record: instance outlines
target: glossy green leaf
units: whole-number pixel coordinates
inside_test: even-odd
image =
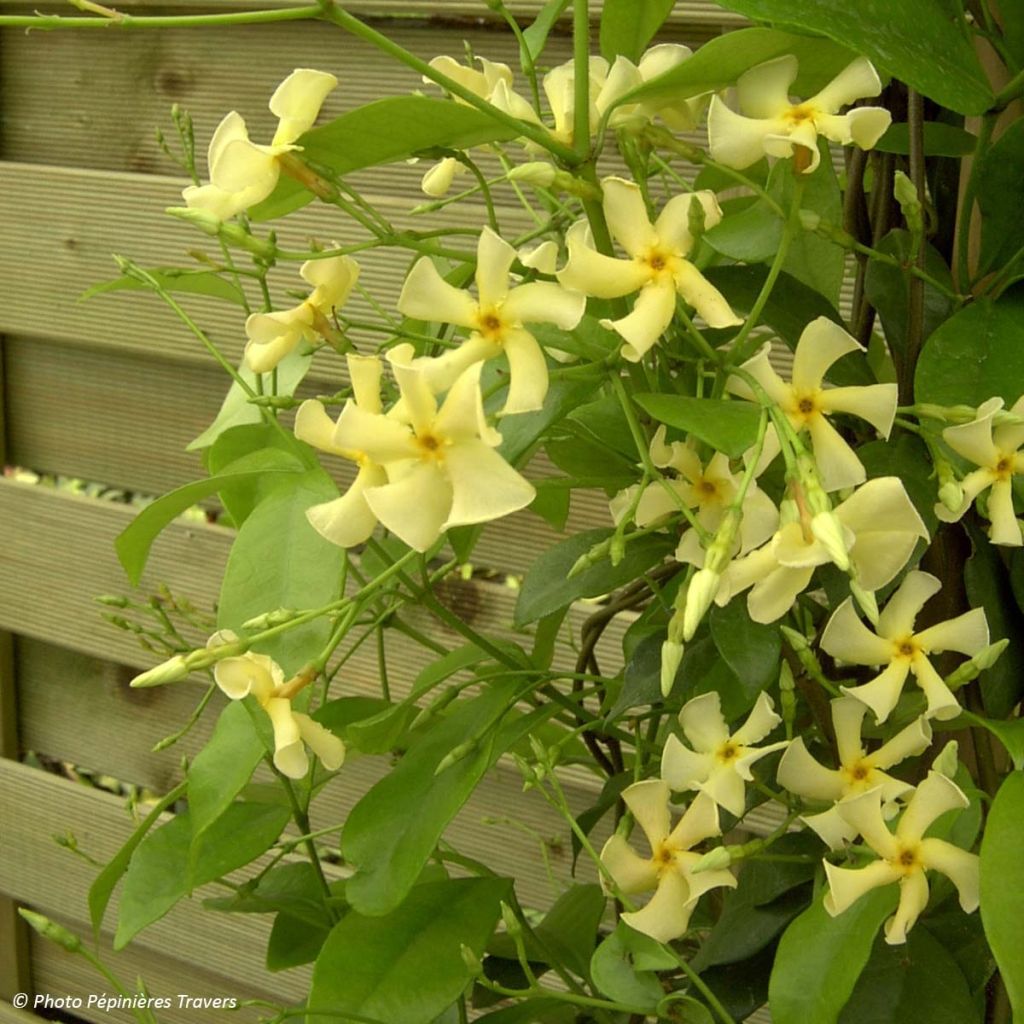
[[[545,48],[551,29],[572,0],[547,0],[532,23],[522,31],[528,53],[531,62],[536,62]],[[524,68],[528,62],[523,60]]]
[[[636,402],[657,421],[691,434],[732,458],[738,458],[755,443],[761,416],[760,407],[751,402],[693,397],[681,395],[639,394],[635,396]]]
[[[228,896],[203,899],[203,908],[226,913],[270,914],[285,911],[308,926],[330,927],[330,920],[324,905],[324,894],[315,870],[310,862],[305,860],[279,864],[264,874],[244,883]]]
[[[839,1024],[864,1024],[865,1020],[877,1024],[978,1024],[980,1018],[961,970],[949,952],[923,927],[919,925],[910,932],[906,945],[894,947],[886,944],[882,935],[877,938],[870,958],[864,968],[850,998],[839,1017]]]
[[[648,45],[672,10],[675,0],[604,0],[601,17],[599,38],[601,55],[611,64],[619,53],[637,63]]]
[[[302,468],[300,463],[283,464],[280,451],[264,451],[245,456],[216,476],[186,484],[162,496],[143,508],[124,531],[116,538],[114,546],[121,564],[133,585],[138,585],[145,567],[152,545],[160,533],[179,516],[198,502],[215,494],[224,487],[238,483],[257,480],[266,473],[283,474],[294,473]]]
[[[314,504],[331,500],[338,495],[334,483],[321,469],[294,474],[286,484],[277,488],[253,510],[240,529],[231,550],[223,578],[218,609],[218,628],[238,630],[246,620],[275,608],[304,609],[318,607],[338,598],[343,551],[316,532],[306,519],[306,510]],[[259,651],[273,657],[288,674],[316,655],[329,636],[330,622],[322,618],[289,630],[257,646]]]
[[[704,242],[718,253],[731,259],[751,264],[769,262],[777,251],[783,234],[783,221],[767,202],[760,199],[752,203],[743,200],[743,208],[735,209],[730,205],[740,201],[727,199],[723,204],[724,217],[721,222],[708,230],[702,237]]]
[[[216,272],[169,267],[151,269],[146,272],[168,292],[202,295],[220,299],[245,308],[245,298],[236,283]],[[100,295],[123,290],[148,290],[152,286],[135,278],[124,276],[93,285],[81,294],[80,302]]]
[[[476,1018],[476,1024],[575,1024],[577,1018],[574,1008],[562,1001],[555,998],[539,997],[532,999],[527,999]]]
[[[368,167],[391,163],[434,148],[465,149],[491,142],[515,138],[516,131],[471,106],[433,97],[409,95],[381,99],[354,109],[300,137],[303,159],[341,176]],[[305,205],[314,196],[295,181],[282,175],[273,195],[249,211],[254,222],[272,219]]]
[[[663,699],[660,680],[661,660],[661,649],[665,636],[664,628],[660,628],[640,641],[627,659],[623,675],[623,684],[617,699],[607,715],[608,721],[613,721],[626,711],[639,707],[647,707],[660,703]]]
[[[998,269],[1018,253],[1024,243],[1024,182],[1019,170],[1024,163],[1024,122],[1017,121],[1011,124],[984,154],[979,164],[977,201],[982,215],[982,231],[979,272]]]
[[[987,718],[964,711],[963,713],[969,721],[986,729],[998,739],[1009,755],[1016,771],[1024,771],[1024,719],[1016,718],[1007,720]]]
[[[665,994],[655,971],[677,968],[677,959],[659,943],[620,922],[612,933],[604,939],[593,955],[590,968],[594,984],[608,998],[639,1010],[653,1011]]]
[[[228,429],[246,424],[254,424],[262,421],[258,407],[250,402],[248,395],[241,385],[233,381],[212,424],[185,447],[187,451],[199,451],[209,447]],[[312,361],[312,352],[306,352],[301,346],[283,358],[276,368],[276,389],[274,393],[279,396],[292,396],[307,373]],[[257,391],[257,375],[243,363],[238,370],[240,376],[253,391]],[[265,382],[270,383],[271,377],[263,374]]]
[[[667,97],[681,99],[719,90],[733,84],[743,72],[756,65],[787,54],[796,54],[800,63],[800,72],[792,90],[797,95],[808,96],[820,89],[854,59],[855,54],[845,47],[831,41],[764,28],[749,28],[735,31],[714,38],[700,46],[692,58],[625,96],[622,102],[630,102],[642,98]]]
[[[561,436],[548,441],[545,450],[552,462],[575,482],[575,486],[600,487],[611,494],[636,482],[638,474],[635,462],[588,436],[577,434]]]
[[[727,720],[734,721],[750,709],[758,694],[749,692],[722,658],[710,636],[705,636],[687,645],[679,672],[682,693],[686,699],[709,692],[718,692],[723,714]]]
[[[882,73],[902,80],[941,105],[963,114],[982,114],[994,99],[965,25],[950,17],[942,0],[901,0],[897,5],[888,0],[859,0],[858,4],[838,5],[832,0],[717,0],[722,6],[750,17],[788,28],[822,34],[870,58]],[[794,94],[805,97],[809,94],[796,88]],[[936,60],[936,54],[942,54],[942,61]]]
[[[976,136],[955,125],[930,121],[923,124],[923,149],[926,156],[962,157],[973,152],[977,141]],[[878,151],[907,155],[909,151],[909,125],[905,123],[895,123],[890,126],[873,148]]]
[[[724,607],[713,607],[709,615],[710,629],[715,646],[722,658],[737,678],[753,703],[761,692],[778,679],[781,642],[778,629],[751,621],[744,601],[733,601]]]
[[[322,923],[314,924],[282,909],[275,917],[268,941],[265,963],[268,970],[274,972],[289,969],[313,962],[319,955],[331,931],[330,926]]]
[[[1018,770],[1008,775],[1002,783],[990,810],[980,851],[981,893],[981,915],[987,937],[1003,978],[1015,1019],[1024,1018],[1024,960],[1021,956],[1021,923],[1024,919],[1024,829],[1020,826],[1024,819],[1024,773]]]
[[[190,816],[193,831],[194,857],[198,857],[201,837],[228,809],[236,797],[249,782],[254,771],[266,752],[263,742],[257,733],[247,707],[240,701],[230,701],[222,710],[210,739],[189,765],[188,788]]]
[[[187,879],[192,827],[186,812],[178,816],[145,837],[133,854],[126,874],[119,910],[118,926],[114,942],[114,949],[122,949],[139,931],[163,917],[188,892]],[[213,881],[249,863],[264,852],[276,841],[290,816],[288,808],[264,803],[234,803],[205,834],[195,861],[193,880],[197,886]]]
[[[365,914],[380,915],[394,910],[410,891],[448,824],[464,804],[484,774],[509,747],[538,721],[538,712],[523,715],[511,712],[520,684],[507,680],[486,689],[479,697],[457,702],[453,711],[413,744],[397,765],[361,798],[348,816],[342,835],[342,855],[357,870],[347,883],[346,894],[353,907]],[[458,746],[476,738],[477,746],[441,773],[434,774],[443,758]],[[543,715],[549,715],[553,709],[543,709]]]
[[[875,939],[884,920],[893,912],[898,899],[897,887],[892,885],[869,892],[841,914],[833,918],[825,910],[820,897],[788,926],[780,942],[770,981],[769,1002],[773,1024],[835,1024],[869,958]]]
[[[612,535],[612,530],[598,529],[578,534],[549,548],[533,562],[520,589],[515,612],[515,623],[518,628],[551,614],[580,598],[602,595],[630,582],[646,570],[661,562],[674,548],[673,539],[652,534],[633,540],[627,545],[625,556],[618,566],[613,567],[608,559],[602,560],[569,579],[568,573],[579,558]]]
[[[567,967],[580,977],[587,978],[596,940],[607,901],[601,887],[595,884],[573,886],[559,897],[535,930],[546,952],[545,961],[552,962],[551,958]]]
[[[136,849],[162,814],[184,795],[186,786],[183,781],[165,795],[149,812],[118,852],[103,868],[90,886],[88,896],[90,919],[95,935],[98,937],[109,902],[115,888],[128,867],[130,860]]]
[[[1009,645],[993,666],[982,673],[979,681],[985,711],[992,718],[1006,718],[1024,693],[1024,648],[1021,639],[1024,635],[1024,615],[1015,602],[1009,575],[996,546],[992,545],[974,519],[966,519],[965,523],[974,549],[964,568],[964,581],[971,606],[983,608],[989,627],[990,643],[1007,637]]]
[[[312,1009],[331,1012],[308,1014],[309,1024],[334,1024],[347,1013],[391,1024],[428,1024],[460,995],[471,976],[460,949],[466,945],[479,957],[500,915],[500,901],[509,898],[512,883],[501,878],[470,878],[422,884],[414,887],[400,904],[383,916],[367,916],[351,911],[333,928],[314,966],[309,1003]]]
[[[877,311],[884,327],[886,339],[898,354],[905,350],[906,344],[911,276],[899,268],[876,260],[869,260],[865,276],[865,294]],[[947,296],[926,282],[922,288],[924,299],[922,339],[927,339],[950,315],[954,305]],[[897,228],[884,236],[877,245],[878,250],[897,257],[901,262],[909,263],[912,244],[910,233]],[[925,243],[925,270],[937,280],[952,288],[952,275],[942,256],[931,246]]]

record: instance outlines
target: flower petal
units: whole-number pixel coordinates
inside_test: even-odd
[[[678,719],[684,733],[695,750],[702,753],[711,753],[730,738],[728,726],[722,714],[719,693],[712,691],[691,699],[681,709]]]
[[[836,806],[828,810],[814,815],[804,815],[799,819],[817,834],[828,847],[833,850],[839,850],[858,836],[855,828],[843,819]]]
[[[850,104],[858,99],[880,95],[882,87],[880,80],[872,64],[865,57],[859,57],[850,64],[819,92],[805,102],[809,105],[814,105],[829,113],[835,113],[842,107]]]
[[[380,413],[382,409],[380,394],[380,383],[382,368],[381,360],[375,356],[364,356],[349,352],[346,356],[346,362],[352,387],[355,404],[367,412]]]
[[[433,462],[421,462],[399,480],[384,486],[367,488],[365,494],[367,503],[381,523],[412,548],[421,552],[427,550],[440,536],[452,505],[452,489],[447,479]]]
[[[743,780],[732,764],[715,766],[709,776],[700,786],[700,790],[738,819],[745,813],[746,800],[746,788]]]
[[[248,134],[245,121],[237,111],[231,111],[220,121],[212,136],[208,148],[208,170],[212,171],[214,165],[229,142],[239,139],[248,140]]]
[[[820,316],[808,324],[801,333],[794,355],[791,381],[794,388],[801,391],[814,391],[820,388],[824,376],[832,365],[842,357],[854,351],[863,351],[861,345],[838,324],[824,316]]]
[[[345,748],[343,741],[323,726],[306,715],[298,712],[293,712],[293,717],[298,726],[302,740],[314,753],[327,771],[336,771],[344,764]]]
[[[307,519],[316,531],[332,543],[344,548],[356,546],[368,540],[377,524],[377,518],[366,502],[365,494],[366,488],[386,486],[387,482],[386,472],[379,466],[369,464],[360,468],[356,478],[345,494],[332,501],[311,506],[306,512]]]
[[[552,282],[536,281],[517,286],[510,291],[501,308],[502,317],[507,321],[523,323],[552,323],[564,330],[570,330],[577,326],[585,311],[586,299],[582,292],[569,290]]]
[[[920,755],[927,749],[932,739],[932,730],[926,718],[921,716],[890,739],[870,755],[866,760],[872,765],[882,769],[886,769],[901,762],[908,757]]]
[[[813,567],[805,568],[792,568],[780,565],[776,570],[754,585],[748,598],[747,609],[753,621],[765,624],[773,622],[785,615],[793,606],[797,597],[809,584],[814,571]]]
[[[882,810],[880,790],[876,788],[837,803],[837,809],[842,817],[858,831],[865,841],[880,857],[890,860],[899,854],[899,843],[887,827]]]
[[[909,843],[919,842],[926,831],[939,816],[948,811],[968,807],[970,802],[967,797],[954,782],[944,775],[932,769],[918,786],[910,800],[897,826],[896,834],[901,841]]]
[[[528,506],[537,494],[534,487],[506,462],[496,450],[480,440],[466,439],[450,447],[445,453],[445,470],[451,485],[452,499],[451,507],[442,529],[491,521]]]
[[[644,834],[653,853],[668,836],[670,831],[670,812],[669,807],[670,791],[668,783],[660,779],[649,779],[629,786],[623,790],[621,798]]]
[[[841,773],[836,770],[826,768],[810,755],[801,737],[797,737],[790,744],[780,760],[777,771],[777,782],[790,792],[811,800],[834,801],[839,800],[845,791]]]
[[[476,327],[478,306],[468,291],[456,288],[444,280],[431,260],[426,256],[417,261],[406,278],[396,307],[403,315],[430,322],[451,323],[466,327]]]
[[[669,843],[681,850],[689,850],[703,840],[721,834],[718,810],[716,803],[704,793],[698,793],[669,835]]]
[[[892,115],[886,108],[872,106],[865,106],[850,110],[846,115],[847,126],[852,142],[862,149],[868,150],[873,148],[892,123]]]
[[[740,524],[740,551],[749,551],[766,542],[779,527],[779,512],[771,498],[755,485],[751,485],[742,506],[743,517]]]
[[[293,427],[293,432],[296,438],[322,451],[348,458],[353,454],[350,449],[340,448],[334,444],[335,421],[329,416],[321,402],[311,399],[303,402],[297,411]]]
[[[888,438],[893,424],[898,398],[898,390],[896,384],[877,384],[867,386],[830,388],[823,391],[819,397],[819,404],[827,413],[842,412],[854,415],[871,423],[884,438]]]
[[[957,717],[961,712],[960,704],[926,656],[919,653],[911,661],[911,670],[927,699],[926,717],[946,720]]]
[[[480,308],[489,309],[500,305],[509,294],[509,272],[516,255],[515,249],[496,234],[488,225],[482,229],[477,250],[477,265],[475,277]]]
[[[961,908],[969,914],[977,909],[980,903],[980,886],[979,857],[963,850],[946,841],[934,838],[923,839],[920,846],[921,859],[926,868],[937,870],[951,880],[958,891]]]
[[[272,148],[259,146],[246,139],[233,139],[224,146],[211,170],[211,184],[225,192],[239,194],[239,201],[244,197],[246,207],[254,205],[271,194],[277,183],[280,171],[276,153]]]
[[[711,328],[719,329],[739,325],[744,321],[733,312],[725,298],[703,275],[689,260],[679,260],[673,276],[676,289],[686,302],[693,307]]]
[[[304,263],[300,271],[302,277],[315,289],[308,301],[327,317],[332,311],[344,305],[358,279],[360,270],[358,263],[349,256],[339,256],[325,259],[310,260]]]
[[[270,109],[279,119],[279,124],[273,140],[275,145],[292,143],[301,135],[310,129],[317,118],[326,96],[338,85],[338,80],[334,75],[316,70],[301,68],[295,70],[280,83],[269,102]]]
[[[630,256],[636,257],[657,243],[658,237],[649,219],[642,192],[636,183],[613,175],[602,180],[603,206],[609,230],[613,238],[620,243]]]
[[[850,869],[837,867],[825,861],[824,865],[830,889],[824,900],[824,907],[831,916],[836,916],[846,910],[864,895],[874,889],[894,883],[900,878],[899,873],[883,860],[877,860],[860,869]]]
[[[953,650],[971,657],[977,654],[989,644],[989,631],[985,611],[979,607],[954,618],[937,624],[915,635],[915,639],[922,649],[928,653]]]
[[[676,792],[698,788],[701,782],[708,777],[712,766],[712,755],[708,753],[695,752],[671,734],[666,741],[663,751],[660,772],[662,779]]]
[[[589,229],[585,222],[577,222],[566,232],[567,264],[555,275],[564,288],[600,298],[615,298],[630,294],[641,288],[650,279],[650,272],[644,265],[631,259],[620,259],[599,253],[592,245]]]
[[[335,426],[333,444],[335,448],[364,453],[374,462],[381,465],[416,457],[419,452],[409,428],[398,420],[365,411],[352,402],[347,402]]]
[[[508,415],[536,411],[542,408],[549,386],[548,366],[543,351],[532,334],[522,328],[506,330],[505,334],[504,351],[509,363],[510,375],[507,398],[500,415]]]
[[[947,444],[958,453],[976,465],[993,469],[999,461],[1000,453],[994,444],[992,435],[993,427],[992,421],[995,414],[1003,408],[1002,398],[994,397],[983,403],[977,410],[977,417],[969,423],[946,428],[942,435]]]
[[[424,363],[407,363],[396,359],[391,360],[392,371],[400,389],[403,416],[411,425],[417,437],[427,436],[433,431],[438,413],[436,400],[430,385]],[[467,368],[458,379],[462,379],[475,371],[478,381],[479,373],[479,363]]]
[[[861,621],[856,612],[852,598],[846,598],[830,619],[821,638],[821,647],[834,658],[848,664],[874,666],[888,664],[893,658],[893,647],[891,642],[876,635]]]
[[[835,698],[830,702],[831,714],[840,764],[844,766],[853,765],[864,756],[864,748],[862,740],[862,728],[867,709],[866,705],[856,699],[844,696]]]
[[[742,170],[754,164],[765,155],[765,137],[780,127],[777,119],[756,119],[745,117],[731,110],[716,94],[711,100],[707,121],[709,149],[714,160],[736,169]]]
[[[886,943],[892,945],[902,944],[906,942],[907,934],[928,904],[929,890],[924,871],[919,869],[904,876],[900,881],[900,898],[896,914],[886,921],[884,929]]]
[[[694,905],[689,902],[689,891],[687,883],[681,874],[675,871],[664,871],[661,876],[656,893],[644,908],[638,911],[620,914],[621,918],[628,926],[661,942],[668,942],[683,935],[686,931]]]
[[[708,189],[674,196],[666,203],[654,224],[655,231],[661,244],[667,246],[685,256],[690,252],[693,246],[693,240],[689,228],[690,211],[694,202],[698,203],[703,210],[705,230],[709,230],[722,220],[722,210],[714,193]]]
[[[251,693],[261,702],[269,698],[283,676],[280,669],[268,656],[248,653],[242,656],[223,658],[214,664],[214,678],[219,688],[231,699],[242,699]]]
[[[771,344],[766,342],[756,354],[740,366],[748,374],[754,377],[767,394],[769,399],[779,405],[785,407],[791,404],[793,399],[793,388],[783,381],[770,362]],[[740,377],[732,376],[727,380],[727,391],[752,401],[758,400],[748,385]]]
[[[822,543],[812,536],[810,540],[805,537],[801,523],[793,521],[785,523],[775,533],[771,542],[771,549],[780,565],[790,568],[812,568],[830,561],[828,552]]]
[[[292,778],[301,778],[308,769],[308,760],[302,745],[300,731],[292,713],[291,702],[287,698],[272,697],[262,704],[273,726],[275,747],[274,764],[284,774]]]
[[[782,718],[775,712],[772,699],[766,692],[762,691],[758,696],[754,706],[744,724],[730,736],[731,740],[742,746],[752,746],[767,736],[774,728],[782,722]]]
[[[823,489],[827,492],[854,487],[866,480],[866,470],[856,453],[821,413],[815,413],[808,420],[808,428],[811,436],[815,461],[817,465]]]
[[[1024,542],[1021,530],[1014,510],[1011,483],[1009,478],[996,480],[992,485],[988,500],[988,513],[992,524],[989,536],[993,544],[1008,546],[1021,546]]]
[[[840,686],[843,693],[860,701],[868,706],[874,714],[877,723],[883,723],[892,712],[900,698],[906,678],[910,668],[910,663],[907,659],[901,658],[891,662],[881,673],[868,683],[854,687]]]
[[[626,894],[642,893],[656,888],[658,881],[658,872],[652,861],[639,856],[622,836],[615,834],[608,839],[600,853],[600,860],[611,876],[619,890]]]
[[[787,110],[791,104],[789,91],[798,74],[798,60],[794,55],[786,55],[757,65],[742,74],[736,84],[738,105],[745,115],[755,118],[773,118]]]
[[[941,582],[934,576],[919,570],[910,570],[879,616],[878,629],[880,634],[891,640],[900,640],[912,634],[915,620],[926,602],[941,590]]]
[[[623,358],[637,363],[659,340],[669,325],[675,312],[676,295],[674,285],[667,279],[656,279],[643,286],[636,298],[632,312],[619,320],[600,320],[601,325],[619,332],[626,342],[622,349]]]

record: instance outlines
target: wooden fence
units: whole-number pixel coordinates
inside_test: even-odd
[[[169,128],[168,107],[177,101],[193,113],[201,149],[227,108],[242,110],[257,138],[272,128],[266,104],[271,87],[296,65],[330,69],[343,83],[326,104],[325,115],[422,84],[372,49],[321,23],[293,23],[234,29],[72,33],[0,32],[0,369],[0,451],[6,463],[154,495],[201,475],[198,459],[183,449],[214,417],[226,380],[160,303],[141,294],[76,301],[83,289],[114,274],[111,252],[125,253],[145,265],[177,262],[197,243],[194,232],[161,212],[178,201],[183,181],[154,141],[154,125]],[[26,904],[87,935],[86,891],[96,868],[54,841],[70,832],[87,855],[104,861],[116,851],[134,826],[124,797],[33,766],[42,758],[164,793],[179,779],[181,755],[194,753],[209,733],[210,714],[179,747],[154,755],[151,746],[185,719],[199,694],[190,687],[131,692],[126,683],[151,662],[131,638],[101,621],[95,596],[129,591],[111,544],[134,513],[122,504],[6,479],[0,487],[0,998],[31,992],[86,996],[105,987],[83,961],[27,934],[14,909]],[[261,967],[269,925],[255,915],[217,915],[202,911],[197,898],[185,901],[109,962],[130,984],[141,974],[152,993],[300,999],[308,980],[307,969],[271,975]],[[518,773],[509,767],[486,780],[450,836],[460,849],[516,876],[523,902],[542,905],[553,895],[540,865],[540,843],[521,827],[482,823],[488,813],[518,820],[544,840],[557,877],[569,875],[561,824],[539,798],[524,795]],[[465,39],[475,52],[515,64],[512,37],[476,0],[357,0],[352,12],[380,17],[383,28],[420,56],[462,53]],[[188,522],[172,526],[157,544],[140,593],[162,584],[210,609],[231,537],[223,527]],[[487,529],[475,562],[503,573],[522,572],[555,534],[526,511]],[[409,223],[422,169],[401,165],[356,175],[353,183],[378,200],[400,224]],[[474,580],[450,588],[445,598],[487,628],[508,628],[514,594],[496,583]],[[705,0],[682,0],[664,37],[696,45],[739,21]],[[388,764],[378,757],[354,762],[329,789],[318,825],[338,820]],[[316,235],[345,241],[347,227],[312,206],[286,223],[285,241]],[[240,356],[243,338],[221,309],[198,302],[196,315],[232,360]],[[398,280],[386,256],[366,256],[363,281],[385,305],[394,302]],[[368,655],[352,659],[345,673],[345,693],[377,692],[376,659]],[[396,689],[408,684],[421,661],[416,649],[398,638],[388,652]],[[574,505],[568,531],[607,522],[604,498],[595,494]],[[324,363],[310,387],[333,390],[338,364]],[[544,58],[554,63],[569,56],[568,37],[560,31]],[[96,1021],[130,1020],[126,1013],[81,1009],[78,1015]],[[575,776],[569,786],[581,807],[593,791],[592,783]],[[0,1002],[0,1024],[29,1018]],[[608,632],[605,654],[612,665],[621,630]],[[478,208],[455,207],[467,224],[481,223]],[[175,12],[203,9],[205,3],[177,0]],[[524,15],[540,8],[539,0],[510,5]],[[184,1010],[166,1014],[167,1021],[202,1019]],[[156,9],[148,0],[129,0],[124,9]],[[30,9],[0,0],[6,14]],[[293,286],[281,273],[275,288]]]

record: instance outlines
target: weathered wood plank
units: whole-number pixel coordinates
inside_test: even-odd
[[[0,1024],[36,1024],[40,1019],[33,1014],[17,1009],[5,1001],[0,1001]]]

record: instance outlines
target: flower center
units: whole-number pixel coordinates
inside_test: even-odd
[[[674,255],[669,251],[657,247],[653,247],[640,259],[655,276],[671,272],[674,261]]]
[[[903,846],[895,857],[890,860],[891,866],[905,874],[909,874],[923,866],[922,865],[918,855],[918,850],[916,846]]]
[[[425,459],[433,459],[440,460],[443,456],[442,452],[443,446],[442,440],[431,434],[425,434],[416,436],[416,442],[421,451],[421,458]]]
[[[859,786],[868,781],[872,773],[872,767],[863,761],[856,761],[845,768],[845,772],[852,785]]]
[[[817,112],[815,108],[809,104],[798,104],[790,107],[787,112],[783,115],[785,119],[795,126],[808,121],[813,122]]]
[[[701,478],[697,485],[696,489],[701,497],[705,500],[710,500],[718,497],[718,490],[716,485],[713,481],[706,478]]]
[[[488,309],[480,312],[477,318],[479,332],[492,341],[500,342],[506,326],[498,313],[495,309]]]
[[[805,422],[820,411],[814,393],[795,394],[791,408],[792,414],[799,419]]]
[[[918,646],[914,641],[912,636],[908,636],[896,642],[896,652],[899,657],[911,658],[918,652]]]
[[[1014,459],[1010,456],[1002,455],[993,468],[994,473],[1001,479],[1005,479],[1012,476]]]
[[[740,754],[740,746],[731,740],[728,740],[720,746],[716,752],[716,756],[718,760],[724,763],[729,763],[735,760]]]

